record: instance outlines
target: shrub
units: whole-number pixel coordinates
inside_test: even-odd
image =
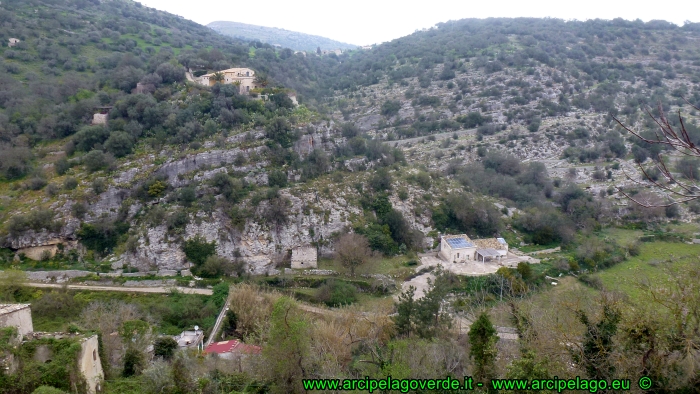
[[[385,116],[389,117],[393,116],[397,114],[401,108],[401,101],[387,100],[382,104],[381,109],[381,114]]]
[[[277,187],[282,188],[287,185],[287,175],[284,171],[278,170],[272,170],[268,176],[268,185],[271,187]]]
[[[182,248],[187,258],[197,266],[204,264],[208,257],[216,253],[216,241],[207,242],[202,236],[198,235],[193,238],[184,242]]]
[[[73,190],[78,186],[78,182],[75,178],[71,177],[69,177],[64,180],[63,187],[66,190]]]
[[[351,304],[357,300],[357,290],[355,286],[341,281],[330,280],[319,289],[315,298],[320,302],[322,302],[331,307],[336,307]]]
[[[73,204],[71,208],[71,212],[74,217],[82,220],[87,212],[87,208],[85,204],[80,202],[77,202]]]
[[[118,243],[119,237],[127,232],[129,228],[128,222],[118,221],[112,221],[104,218],[92,224],[86,223],[82,223],[80,228],[77,233],[78,237],[85,247],[100,254],[104,254],[112,250]]]
[[[182,205],[186,207],[190,207],[195,200],[196,202],[196,192],[194,187],[189,186],[181,189],[179,194],[178,199],[182,204]]]
[[[27,185],[26,185],[28,189],[33,190],[39,190],[46,186],[47,182],[46,180],[40,177],[34,177],[28,181]]]
[[[177,342],[173,338],[168,336],[155,339],[154,348],[154,355],[158,357],[162,357],[165,359],[170,359],[173,355],[178,346]]]
[[[110,136],[105,143],[105,149],[110,152],[116,157],[122,157],[127,155],[132,152],[133,146],[133,141],[131,136],[125,132],[121,131],[116,131]]]
[[[10,218],[8,225],[8,230],[12,236],[16,236],[23,232],[30,230],[38,231],[45,230],[57,232],[61,227],[61,223],[54,220],[54,212],[48,209],[37,209],[25,215],[15,215]]]
[[[53,165],[57,175],[61,176],[65,174],[71,167],[71,165],[69,161],[64,157],[63,157],[56,161],[57,162]]]
[[[91,187],[93,191],[96,195],[100,194],[106,191],[107,189],[107,185],[104,179],[100,178],[96,179],[92,182]]]
[[[93,172],[104,169],[109,166],[113,163],[113,158],[111,154],[106,154],[99,150],[92,150],[83,157],[83,163],[88,171]]]

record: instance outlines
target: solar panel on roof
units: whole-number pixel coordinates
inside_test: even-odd
[[[473,247],[474,245],[470,242],[463,238],[449,238],[451,239],[447,239],[448,244],[453,248],[456,249],[462,248]]]

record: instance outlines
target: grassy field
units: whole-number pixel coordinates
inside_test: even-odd
[[[666,269],[681,269],[690,265],[700,263],[700,245],[691,245],[683,243],[655,242],[642,244],[639,256],[629,258],[628,260],[603,271],[597,273],[606,289],[617,291],[627,294],[633,300],[639,298],[641,292],[639,285],[645,281],[653,283],[661,283],[667,279]]]

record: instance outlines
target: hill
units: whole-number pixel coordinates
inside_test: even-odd
[[[276,28],[253,25],[243,23],[227,21],[216,21],[208,24],[207,26],[220,33],[229,36],[249,41],[259,41],[269,44],[300,51],[315,51],[319,48],[323,50],[330,50],[339,49],[343,50],[356,49],[357,45],[348,44],[333,40],[324,37],[297,32]]]
[[[682,343],[697,343],[697,317],[697,290],[672,296],[678,311],[689,310],[690,319],[669,324],[653,320],[655,304],[645,311],[629,307],[619,322],[611,311],[624,308],[624,297],[603,305],[571,292],[564,326],[556,318],[563,305],[510,321],[534,291],[551,300],[552,277],[581,285],[614,287],[610,274],[646,260],[635,255],[671,260],[680,243],[694,240],[700,204],[690,203],[646,210],[627,202],[616,187],[656,203],[667,199],[639,180],[638,162],[651,169],[658,154],[668,155],[668,168],[689,179],[698,179],[700,165],[623,133],[612,116],[651,137],[656,126],[643,109],[649,105],[651,115],[681,111],[690,136],[700,144],[699,114],[686,104],[700,104],[700,30],[692,22],[680,27],[665,22],[611,21],[568,22],[551,19],[501,19],[453,21],[367,50],[320,56],[227,37],[184,19],[125,0],[13,1],[1,2],[0,17],[0,135],[0,271],[0,299],[32,303],[32,310],[82,328],[86,316],[79,311],[95,299],[66,292],[23,291],[20,271],[67,270],[66,274],[29,273],[34,278],[72,275],[86,282],[116,285],[131,280],[166,286],[215,286],[222,290],[237,282],[224,339],[235,338],[262,342],[264,363],[248,375],[183,357],[144,364],[143,377],[116,379],[136,350],[129,338],[109,335],[108,385],[134,383],[134,392],[191,392],[206,386],[206,392],[244,391],[270,385],[273,392],[296,392],[304,371],[316,371],[314,377],[399,375],[404,378],[442,376],[447,365],[455,375],[468,376],[475,370],[464,340],[446,326],[456,316],[468,326],[480,311],[501,308],[500,324],[509,334],[502,342],[518,340],[522,346],[497,346],[495,376],[522,375],[612,378],[593,374],[568,344],[581,344],[601,316],[612,319],[605,329],[611,349],[586,356],[608,358],[622,377],[648,375],[669,391],[697,384],[697,369],[680,368],[698,357],[679,354]],[[513,253],[547,250],[532,267],[516,256],[493,274],[474,277],[446,274],[420,263],[417,252],[434,252],[442,233],[481,238],[503,237]],[[121,318],[177,327],[213,320],[214,308],[172,294],[178,314],[149,306],[116,316],[107,332],[117,332]],[[268,86],[245,96],[232,84],[198,85],[189,74],[231,67],[251,67]],[[407,279],[426,279],[434,274],[441,284],[425,298],[396,308],[394,298]],[[320,317],[344,319],[315,324],[283,295],[327,305],[358,304]],[[351,231],[357,244],[355,261],[367,260],[354,274],[335,254],[339,238]],[[316,247],[320,269],[297,274],[289,268],[294,249]],[[288,372],[289,359],[302,360],[304,369]],[[95,112],[104,112],[108,121],[92,125]],[[657,380],[668,370],[684,379]],[[656,240],[658,248],[640,247],[641,240]],[[648,369],[640,362],[647,353],[654,358]],[[186,365],[198,375],[172,372]],[[32,393],[31,383],[13,392]],[[611,270],[597,281],[589,274]],[[698,282],[696,270],[682,279]],[[287,96],[293,89],[301,106]]]

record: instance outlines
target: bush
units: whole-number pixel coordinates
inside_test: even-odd
[[[156,339],[154,345],[154,355],[158,357],[162,357],[165,359],[170,359],[173,355],[178,346],[177,342],[171,337],[162,337]]]
[[[82,220],[87,212],[87,206],[83,203],[79,202],[77,202],[73,204],[71,208],[71,212],[74,217]]]
[[[198,235],[193,238],[184,242],[182,248],[187,258],[196,265],[200,266],[204,264],[208,257],[216,253],[216,241],[208,242],[201,236]]]
[[[61,229],[61,223],[54,220],[54,212],[47,209],[37,209],[25,215],[16,215],[11,217],[8,224],[8,230],[11,236],[16,236],[26,231],[31,230],[37,231],[46,230],[55,232]]]
[[[93,191],[96,195],[98,195],[106,191],[107,189],[107,185],[104,179],[100,178],[93,180],[91,187]]]
[[[381,109],[381,114],[388,117],[391,117],[397,114],[401,108],[401,101],[387,100],[382,104]]]
[[[75,178],[71,177],[69,177],[64,180],[63,187],[66,190],[73,190],[78,186],[78,182]]]
[[[93,172],[104,169],[109,166],[113,163],[113,158],[111,154],[106,154],[99,150],[92,150],[83,157],[83,163],[88,171]]]
[[[196,270],[196,273],[201,276],[207,278],[216,278],[226,274],[231,265],[230,261],[228,259],[215,255],[209,255],[206,259],[203,265]]]
[[[110,136],[105,143],[105,149],[110,152],[116,157],[123,157],[131,153],[134,144],[131,136],[125,132],[117,131]]]
[[[33,190],[39,190],[46,186],[47,182],[46,180],[40,177],[34,177],[28,181],[27,185],[26,185],[28,189]]]
[[[355,286],[341,281],[330,280],[320,287],[315,298],[320,302],[322,302],[331,307],[337,307],[351,304],[357,300],[357,290]]]
[[[287,183],[287,175],[284,171],[278,170],[274,170],[269,173],[268,178],[268,185],[271,187],[277,187],[281,188],[286,187]]]
[[[63,157],[56,161],[57,162],[53,165],[57,175],[61,176],[65,174],[71,167],[71,165],[69,161],[64,157]]]
[[[392,189],[392,178],[388,171],[384,168],[380,168],[371,176],[369,180],[369,184],[372,189],[376,191],[388,191]]]
[[[85,247],[100,254],[104,254],[112,250],[118,243],[120,236],[128,231],[129,227],[128,222],[116,221],[112,221],[105,218],[98,221],[92,224],[82,223],[80,228],[77,233],[78,237]]]

